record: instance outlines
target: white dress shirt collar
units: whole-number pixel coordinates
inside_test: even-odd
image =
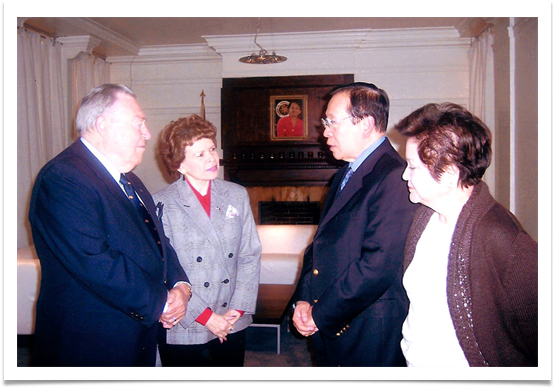
[[[81,137],[80,139],[82,142],[100,162],[107,170],[117,183],[121,186],[120,181],[119,183],[121,173],[109,159],[99,151],[89,142],[85,138]]]

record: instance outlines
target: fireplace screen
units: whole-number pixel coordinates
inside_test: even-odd
[[[318,224],[320,213],[320,202],[296,201],[261,201],[258,203],[259,207],[259,224],[264,225],[295,224]]]

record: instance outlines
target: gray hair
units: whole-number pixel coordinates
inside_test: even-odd
[[[110,107],[116,102],[118,93],[123,93],[136,98],[136,96],[132,90],[126,86],[117,84],[104,84],[90,90],[82,100],[76,116],[76,120],[75,124],[77,132],[81,136],[86,133],[90,128],[94,126],[96,119],[100,116]]]

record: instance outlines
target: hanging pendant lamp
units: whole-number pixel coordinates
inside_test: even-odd
[[[280,63],[286,61],[287,59],[285,56],[277,55],[274,50],[270,55],[261,45],[257,43],[257,37],[259,32],[260,24],[260,17],[258,21],[257,31],[255,37],[254,42],[260,49],[259,53],[257,54],[253,52],[251,55],[245,56],[240,58],[239,61],[243,63],[252,64],[265,64]]]

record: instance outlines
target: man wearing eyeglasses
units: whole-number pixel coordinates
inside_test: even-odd
[[[407,188],[402,176],[406,163],[398,154],[385,136],[388,122],[389,100],[387,93],[372,84],[359,82],[339,87],[332,91],[323,124],[325,137],[334,157],[349,162],[335,175],[322,211],[320,224],[312,242],[306,249],[302,271],[294,298],[293,324],[302,335],[311,337],[318,366],[406,366],[400,347],[402,325],[408,311],[408,301],[402,285],[403,248],[415,207],[409,200]]]

